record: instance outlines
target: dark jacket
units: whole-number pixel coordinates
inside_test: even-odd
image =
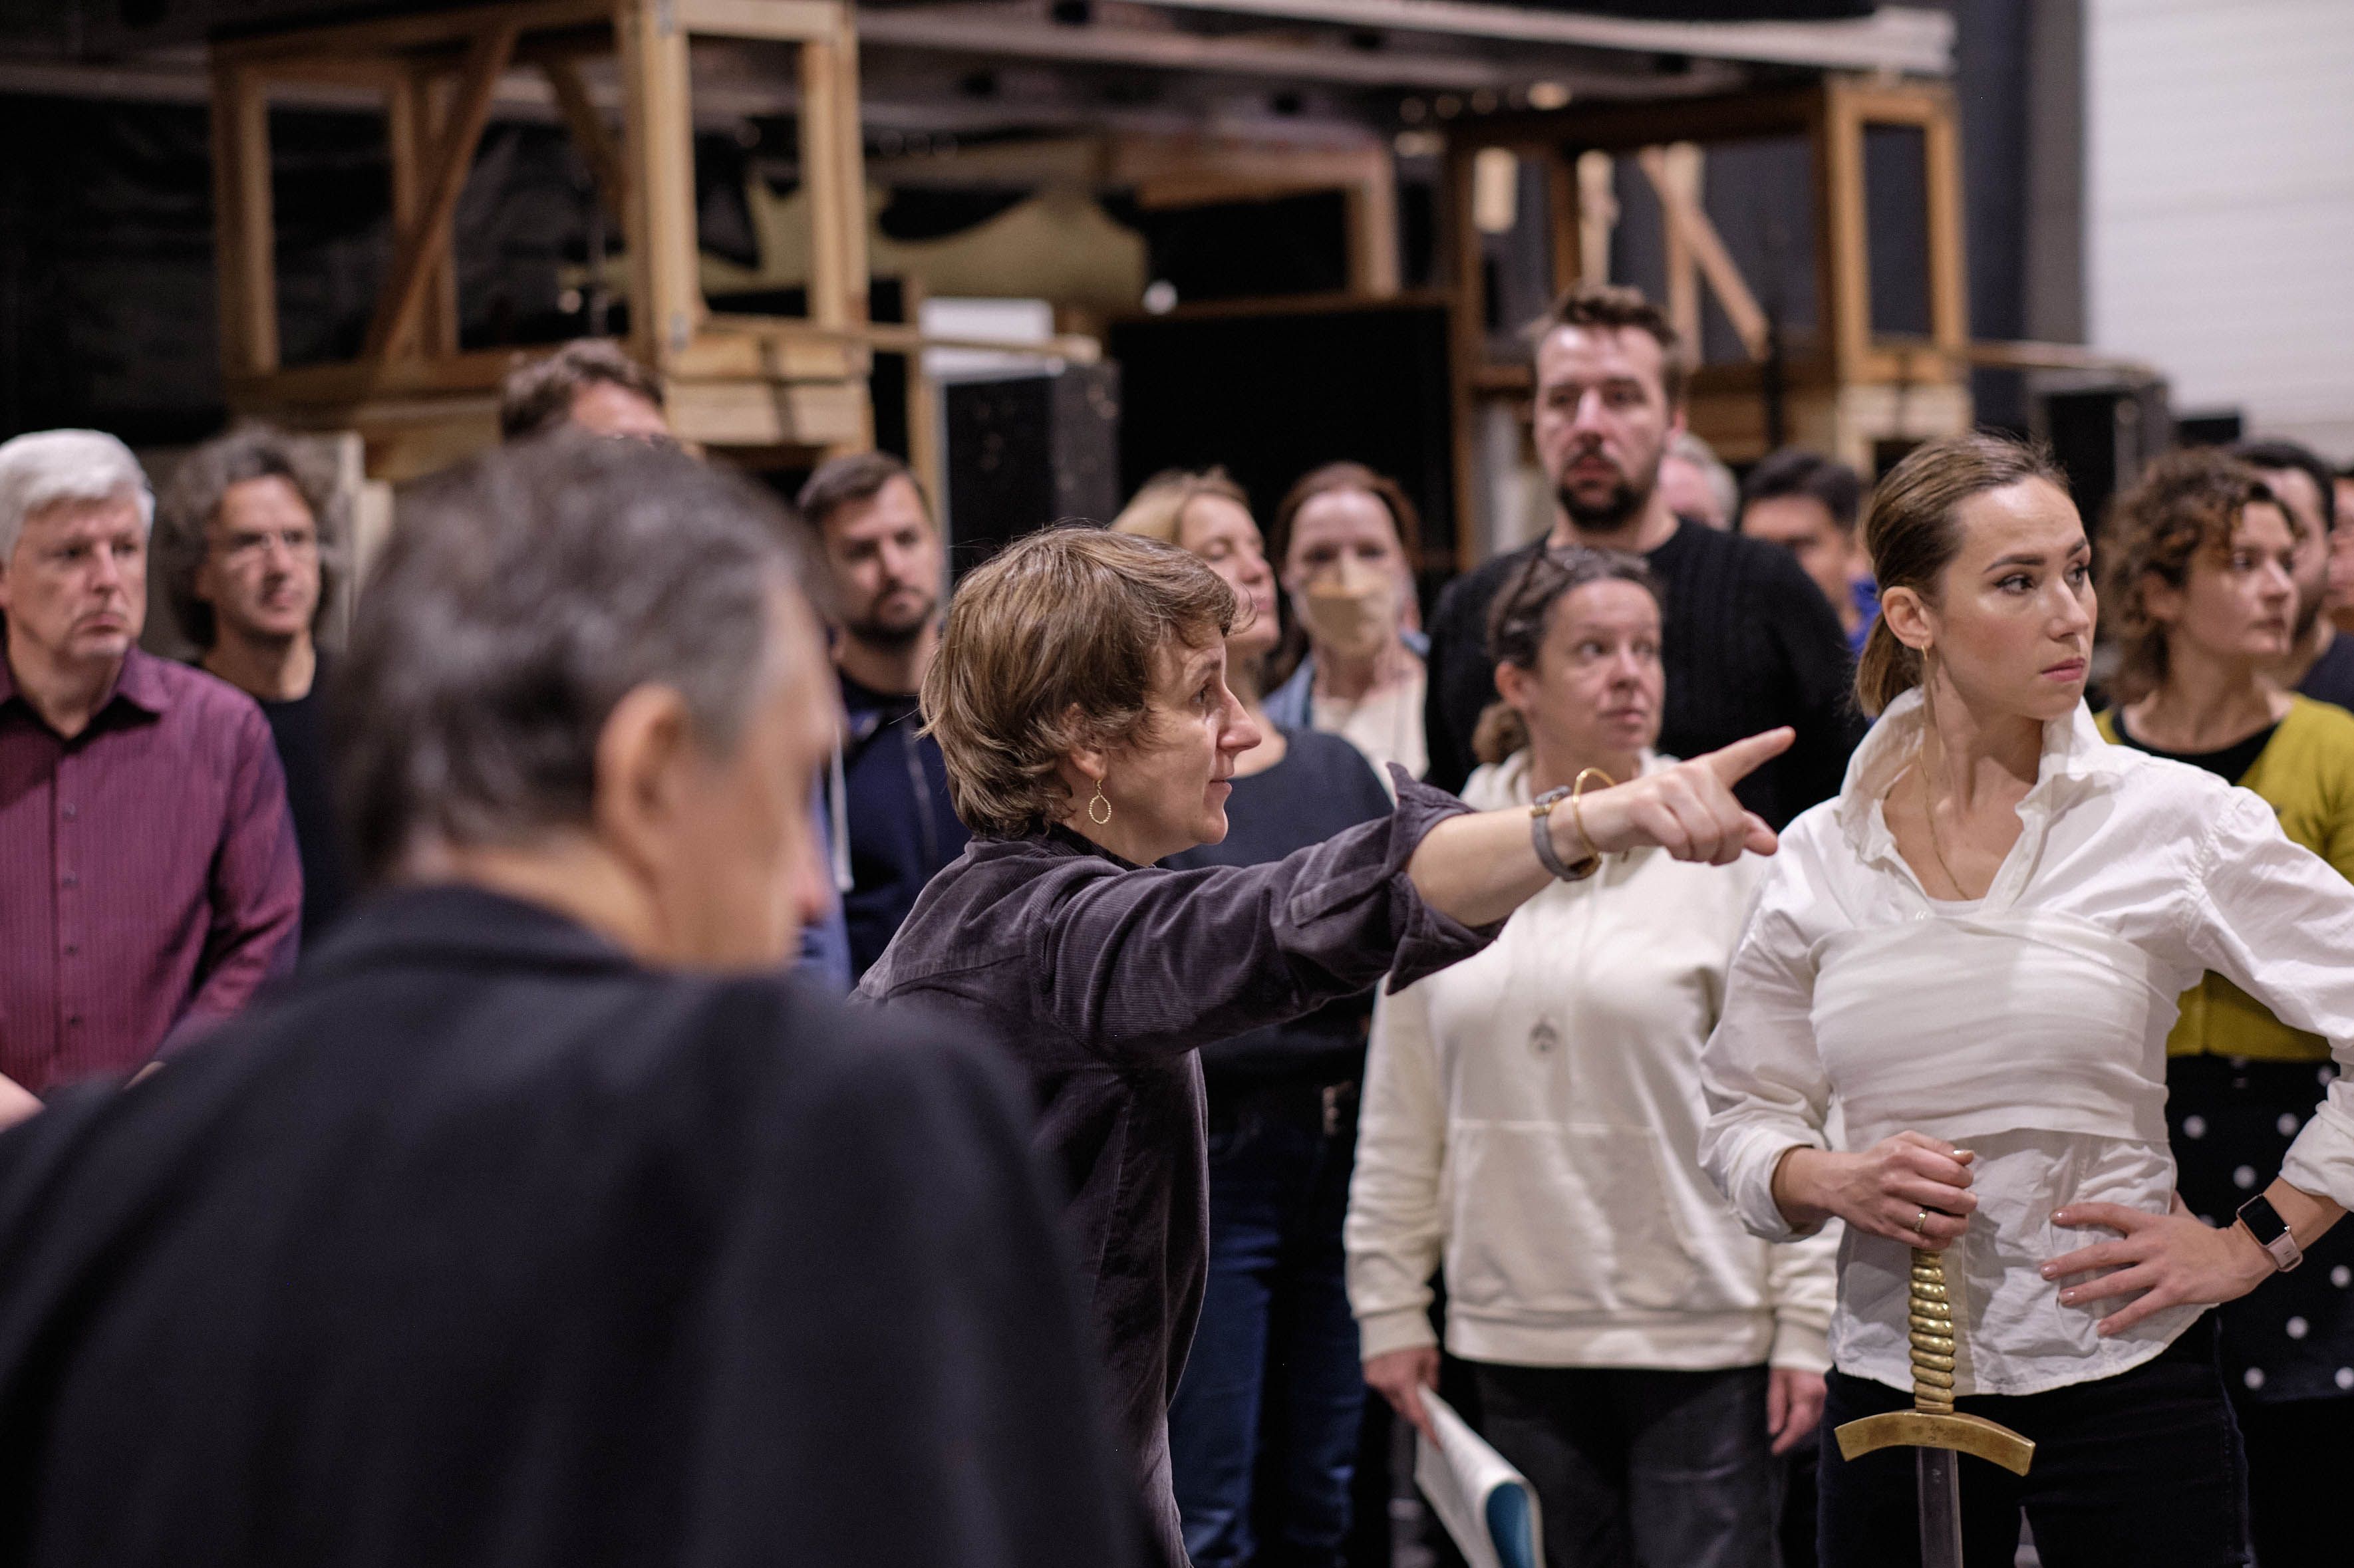
[[[1692,758],[1753,734],[1787,723],[1797,730],[1791,749],[1755,770],[1735,788],[1743,802],[1778,829],[1806,808],[1837,793],[1863,726],[1850,695],[1851,665],[1841,624],[1819,588],[1785,548],[1685,520],[1669,539],[1645,556],[1662,589],[1665,694],[1659,751]],[[1543,541],[1495,558],[1447,585],[1434,615],[1425,712],[1432,784],[1459,789],[1477,762],[1470,745],[1481,711],[1498,697],[1486,641],[1492,603]]]
[[[554,914],[469,889],[407,891],[354,909],[293,988],[137,1087],[72,1090],[0,1145],[0,1563],[202,1565],[777,1563],[1028,1564],[1132,1562],[1138,1522],[1107,1443],[1061,1249],[1012,1077],[986,1054],[912,1022],[854,1014],[804,981],[657,974]]]
[[[1109,1369],[1115,1421],[1135,1460],[1168,1544],[1182,1552],[1168,1469],[1166,1415],[1200,1310],[1207,1245],[1204,1089],[1196,1048],[1362,991],[1389,973],[1405,985],[1481,949],[1494,932],[1471,930],[1424,905],[1403,867],[1432,825],[1468,808],[1395,772],[1401,792],[1395,812],[1267,864],[1179,872],[1132,866],[1065,829],[1015,840],[979,839],[932,883],[856,994],[871,1001],[918,1001],[961,1016],[1001,1041],[1029,1072],[1042,1107],[1037,1141],[1064,1171],[1072,1198],[1066,1222]]]
[[[875,692],[843,675],[840,678],[846,721],[843,757],[851,885],[842,904],[849,933],[852,978],[854,981],[884,951],[927,883],[960,853],[970,835],[952,810],[941,752],[936,740],[918,733],[921,723],[916,696]]]

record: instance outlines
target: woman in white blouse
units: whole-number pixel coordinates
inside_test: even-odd
[[[1858,669],[1859,699],[1881,718],[1854,758],[1842,793],[1793,822],[1766,875],[1702,1066],[1711,1108],[1702,1159],[1755,1234],[1787,1240],[1837,1216],[1845,1222],[1824,1427],[1908,1403],[1907,1248],[1943,1249],[1962,1328],[1956,1375],[1960,1404],[2039,1443],[2028,1477],[1964,1466],[1965,1535],[1976,1561],[2008,1563],[2023,1506],[2047,1566],[2245,1563],[2244,1474],[2204,1307],[2251,1292],[2354,1202],[2354,1079],[2334,1085],[2266,1190],[2221,1229],[2177,1202],[2165,1120],[2164,1044],[2179,994],[2212,969],[2354,1059],[2354,888],[2319,859],[2286,840],[2264,802],[2204,772],[2104,743],[2082,702],[2095,614],[2087,540],[2049,460],[2003,438],[1975,434],[1930,443],[1882,482],[1865,527],[1884,607]],[[1911,1560],[1916,1531],[1910,1459],[1893,1448],[1849,1464],[1827,1443],[1822,1465],[1821,1561],[1831,1568]],[[1845,1122],[1837,1148],[1823,1130],[1834,1100]]]
[[[1549,1568],[1773,1568],[1780,1474],[1774,1457],[1811,1436],[1821,1404],[1833,1258],[1828,1239],[1776,1248],[1751,1237],[1699,1171],[1699,1054],[1719,1012],[1728,964],[1764,861],[1691,866],[1644,851],[1610,859],[1586,880],[1558,883],[1517,910],[1488,951],[1381,1001],[1372,1040],[1344,1244],[1366,1377],[1406,1419],[1428,1430],[1421,1391],[1436,1385],[1439,1359],[1428,1317],[1431,1273],[1445,1259],[1448,1348],[1472,1365],[1483,1433],[1537,1488]],[[1475,744],[1488,762],[1466,785],[1466,801],[1500,810],[1553,798],[1591,767],[1623,779],[1669,765],[1653,753],[1661,715],[1660,605],[1640,558],[1577,548],[1535,555],[1499,598],[1489,637],[1502,699],[1483,715]]]

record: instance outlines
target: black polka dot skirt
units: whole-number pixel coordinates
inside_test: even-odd
[[[2313,1114],[2338,1072],[2331,1063],[2280,1063],[2201,1055],[2169,1059],[2168,1115],[2179,1192],[2191,1211],[2217,1226],[2231,1224],[2237,1208],[2266,1187],[2278,1173],[2289,1145]],[[2340,1224],[2308,1250],[2299,1269],[2272,1278],[2221,1312],[2222,1358],[2227,1383],[2240,1400],[2267,1403],[2354,1396],[2354,1224]]]

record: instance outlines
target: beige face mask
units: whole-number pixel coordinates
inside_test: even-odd
[[[1396,634],[1398,620],[1397,586],[1394,577],[1352,556],[1343,556],[1337,565],[1320,572],[1303,590],[1291,595],[1294,609],[1316,645],[1330,650],[1335,656],[1353,659],[1370,657]]]

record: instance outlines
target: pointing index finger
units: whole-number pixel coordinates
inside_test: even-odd
[[[1787,725],[1737,741],[1697,759],[1706,764],[1721,782],[1729,787],[1742,779],[1764,763],[1786,751],[1795,741],[1795,730]]]

